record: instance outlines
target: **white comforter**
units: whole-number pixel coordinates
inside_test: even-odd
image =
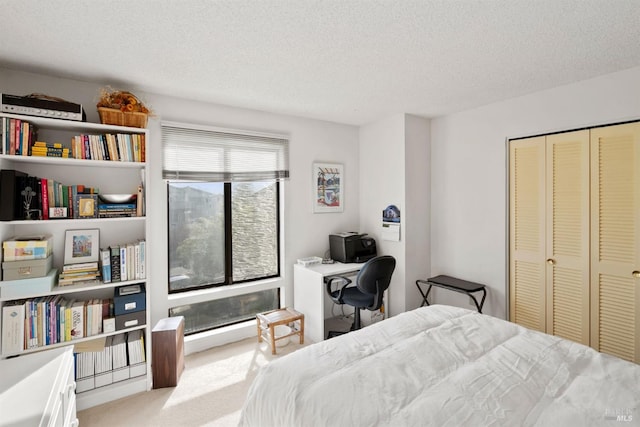
[[[515,324],[460,308],[434,305],[402,314],[360,330],[303,348],[263,367],[251,387],[241,415],[241,426],[418,426],[451,426],[528,425],[555,426],[620,425],[611,421],[629,421],[621,425],[640,425],[640,366],[617,358],[601,354],[588,347],[548,335],[528,330]]]

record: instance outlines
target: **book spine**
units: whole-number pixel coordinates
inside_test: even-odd
[[[84,262],[86,263],[71,264],[67,264],[63,266],[63,272],[69,272],[81,270],[92,269],[94,270],[98,268],[98,263],[96,262]]]
[[[9,130],[9,152],[8,154],[12,155],[16,155],[15,148],[15,126],[16,124],[15,119],[10,119]]]
[[[135,253],[135,248],[133,243],[130,243],[126,245],[127,258],[127,271],[128,269],[127,275],[129,280],[133,280],[138,278],[135,275],[135,263],[134,259]]]
[[[89,139],[89,135],[81,135],[83,136],[84,148],[84,153],[85,157],[84,158],[89,160],[93,159],[93,155],[92,155],[90,143]]]
[[[118,212],[112,211],[114,212],[100,212],[98,216],[100,217],[98,218],[110,218],[129,217],[134,217],[136,216],[135,212]]]
[[[101,249],[100,252],[101,256],[102,268],[102,279],[104,283],[111,283],[112,279],[111,278],[111,257],[109,249]]]
[[[22,202],[20,199],[20,192],[24,188],[20,188],[22,178],[26,176],[26,174],[17,170],[3,169],[0,172],[0,194],[2,199],[2,203],[0,203],[0,220],[5,221],[16,220],[14,219],[22,218],[21,211]]]
[[[139,243],[140,252],[139,253],[140,277],[138,278],[142,279],[146,279],[146,241],[144,240],[140,240]]]
[[[112,282],[117,282],[121,281],[120,270],[120,250],[119,246],[110,247],[111,257],[111,274]]]
[[[71,308],[71,340],[79,339],[84,337],[84,302],[76,302]]]
[[[25,334],[25,303],[17,303],[14,305],[7,305],[3,307],[2,320],[2,352],[5,353],[18,352],[24,350]]]
[[[28,122],[23,121],[22,123],[21,134],[21,155],[24,156],[28,156],[29,154],[29,143],[28,145],[30,131]]]
[[[49,219],[49,212],[48,187],[48,183],[46,178],[41,178],[41,183],[42,205],[42,216],[44,220],[45,220]]]
[[[10,119],[5,117],[2,117],[0,122],[2,139],[2,154],[9,154],[8,146],[7,141],[8,141],[7,137],[8,131],[7,133],[8,124]]]
[[[67,208],[67,215],[69,212],[69,202],[68,187],[64,185],[60,184],[60,194],[61,206]]]
[[[134,203],[122,203],[104,204],[98,204],[98,208],[102,210],[126,210],[124,209],[135,210],[136,208],[136,204]]]
[[[121,281],[125,281],[129,280],[128,277],[127,252],[126,245],[122,245],[120,248],[120,277]]]
[[[22,128],[20,119],[15,119],[14,137],[15,155],[21,155],[21,150],[20,152],[21,144],[21,128]]]
[[[30,348],[34,348],[38,346],[37,323],[37,304],[35,300],[30,300],[30,320],[29,324],[30,328]]]
[[[140,242],[136,242],[134,246],[134,254],[135,252],[134,258],[135,272],[135,276],[133,276],[137,279],[141,279],[140,256]]]

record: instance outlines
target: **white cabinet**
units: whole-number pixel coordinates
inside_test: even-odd
[[[79,410],[150,389],[151,384],[150,345],[150,280],[151,272],[148,265],[149,253],[152,245],[148,222],[145,216],[130,217],[69,219],[0,221],[0,240],[4,241],[14,236],[27,236],[49,234],[53,235],[53,266],[60,272],[64,264],[65,236],[67,230],[98,229],[100,238],[99,246],[103,248],[142,240],[146,242],[145,278],[120,282],[55,286],[51,291],[30,293],[19,298],[34,298],[62,294],[68,298],[83,301],[99,298],[113,298],[115,287],[130,284],[144,284],[146,289],[146,303],[145,324],[70,341],[74,343],[92,340],[135,330],[143,330],[146,356],[146,374],[141,376],[77,394]],[[68,185],[82,185],[99,189],[102,194],[137,194],[139,184],[144,183],[145,194],[148,190],[148,169],[145,161],[90,160],[65,158],[10,155],[5,153],[3,144],[0,156],[0,169],[14,169],[33,176],[49,178]],[[120,134],[139,137],[145,142],[142,148],[146,153],[149,138],[147,129],[133,128],[37,117],[0,114],[0,118],[18,118],[28,122],[37,128],[38,140],[50,143],[59,142],[70,148],[72,138],[77,135],[111,135]],[[68,341],[12,353],[1,352],[3,359],[15,355],[43,352],[69,345]],[[0,309],[17,298],[3,298],[0,294]],[[21,356],[14,362],[20,364]]]
[[[26,355],[11,359],[0,360],[0,411],[2,415],[1,424],[18,427],[47,426],[77,426],[75,384],[73,374],[74,369],[73,350],[72,346],[66,346],[49,351]]]

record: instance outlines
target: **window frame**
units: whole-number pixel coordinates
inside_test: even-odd
[[[257,278],[233,281],[233,252],[232,213],[232,182],[224,182],[224,223],[225,245],[225,256],[224,267],[225,265],[224,281],[220,283],[206,284],[182,289],[172,290],[170,286],[170,269],[167,270],[167,292],[169,296],[183,293],[215,288],[233,286],[245,283],[249,283],[281,277],[282,261],[281,234],[281,215],[282,207],[281,188],[280,181],[274,180],[276,187],[276,239],[277,251],[276,273],[272,275]],[[167,208],[167,245],[171,244],[169,237],[170,227],[169,214],[170,216],[169,187],[174,180],[166,180]],[[167,265],[170,266],[170,251],[167,251]]]

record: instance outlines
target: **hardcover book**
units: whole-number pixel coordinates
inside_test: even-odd
[[[84,315],[85,309],[83,301],[76,301],[71,307],[71,321],[70,330],[71,340],[79,339],[84,337],[84,321],[85,323]]]
[[[16,212],[21,212],[21,193],[22,189],[19,189],[21,178],[26,178],[27,174],[20,171],[9,169],[2,169],[0,172],[0,198],[2,199],[2,203],[0,203],[0,220],[5,221],[9,221],[21,218],[21,216],[16,216]]]
[[[103,283],[111,283],[112,280],[111,275],[111,255],[110,251],[107,247],[106,249],[100,249],[100,255],[102,270]]]
[[[109,247],[111,255],[111,278],[112,282],[118,282],[121,280],[120,271],[120,247],[116,245],[117,246],[111,246]]]
[[[14,302],[13,305],[6,305],[3,307],[2,320],[2,350],[3,354],[23,351],[25,335],[25,304],[22,302]]]

